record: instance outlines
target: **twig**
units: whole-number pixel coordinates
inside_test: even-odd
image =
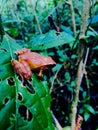
[[[51,110],[52,116],[53,117],[57,130],[63,130],[63,129],[58,121],[52,111]]]
[[[93,28],[89,26],[89,30],[93,31],[93,32],[97,37],[98,35],[97,30],[96,32]]]
[[[86,65],[89,52],[89,48],[88,47],[86,54],[85,59],[83,64],[83,60],[82,59],[79,65],[77,75],[76,82],[75,95],[74,100],[72,106],[72,121],[71,124],[72,122],[71,126],[71,130],[75,130],[76,114],[77,112],[77,107],[79,96],[79,90],[83,77],[83,76],[85,73],[85,67]]]
[[[76,82],[75,95],[74,100],[72,104],[72,114],[71,118],[72,116],[71,123],[71,130],[75,130],[76,116],[77,111],[77,107],[79,95],[79,90],[82,79],[83,75],[83,61],[82,59],[79,65],[77,75]]]
[[[83,8],[82,13],[83,11],[81,18],[81,26],[80,35],[80,39],[84,39],[85,38],[85,34],[87,29],[87,22],[89,15],[90,5],[90,1],[88,0],[84,0],[83,4]]]
[[[85,69],[85,73],[84,73],[86,81],[87,87],[88,100],[88,104],[90,100],[90,86],[87,74],[86,70]]]
[[[42,32],[40,24],[36,13],[35,8],[33,5],[31,0],[30,1],[30,2],[32,6],[33,11],[37,24],[40,34],[42,34]]]
[[[70,2],[65,0],[64,2],[69,5],[70,5]]]
[[[55,73],[54,78],[51,84],[50,93],[53,91],[54,83],[55,79],[56,79],[58,74],[61,69],[61,68]]]
[[[89,52],[89,48],[87,48],[86,56],[84,62],[84,68],[86,65]]]
[[[74,11],[73,4],[72,0],[69,0],[71,13],[72,18],[72,22],[74,35],[76,35],[76,26],[75,19],[75,15]]]
[[[86,58],[85,61],[85,65],[83,63],[83,56],[85,49],[84,50],[85,43],[83,43],[84,39],[85,39],[85,35],[87,28],[87,22],[89,15],[90,4],[89,2],[91,1],[87,0],[83,0],[83,8],[82,13],[83,11],[81,18],[81,27],[79,39],[80,39],[80,45],[78,49],[78,52],[80,49],[79,55],[81,56],[78,56],[78,60],[80,61],[79,63],[76,79],[76,83],[75,92],[74,99],[72,103],[72,109],[71,124],[71,130],[75,130],[76,124],[75,125],[76,120],[77,108],[79,96],[79,91],[83,76],[84,72],[84,66],[85,68],[86,62]]]
[[[90,90],[89,91],[90,87],[88,79],[87,73],[85,68],[88,56],[89,52],[89,48],[87,48],[87,51],[84,63],[84,73],[87,85],[88,93],[89,96]]]

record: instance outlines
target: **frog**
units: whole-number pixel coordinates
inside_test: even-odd
[[[32,75],[33,70],[34,71],[38,71],[38,75],[41,79],[43,76],[43,71],[48,69],[52,67],[51,66],[57,65],[56,64],[56,62],[49,56],[44,56],[36,52],[32,52],[31,49],[25,48],[23,48],[23,49],[15,51],[15,53],[18,57],[18,60],[14,59],[11,60],[12,66],[14,68],[15,72],[21,76],[25,79],[27,80],[31,79]]]

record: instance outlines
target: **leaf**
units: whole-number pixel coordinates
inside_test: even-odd
[[[98,66],[98,63],[96,59],[93,59],[91,66],[95,66],[93,65]]]
[[[65,73],[65,78],[66,82],[69,82],[71,79],[70,73],[68,72]]]
[[[96,23],[97,25],[98,21],[98,15],[94,15],[94,17],[93,18],[88,20],[88,23],[92,22],[91,23],[91,24],[95,24]]]
[[[52,71],[53,69],[53,72],[60,70],[62,66],[62,64],[57,64],[55,65],[57,66],[53,67]]]
[[[71,28],[66,26],[61,25],[60,28],[66,32],[72,35],[73,33],[71,30]]]
[[[93,50],[98,50],[98,45],[94,47]]]
[[[0,79],[4,79],[12,75],[13,71],[12,73],[13,70],[11,64],[11,59],[16,57],[14,53],[15,51],[21,49],[21,47],[17,44],[16,43],[12,38],[6,35],[5,35],[1,44],[0,49],[0,57],[1,55],[0,60]]]
[[[17,28],[10,28],[8,31],[10,35],[14,36],[12,37],[17,37],[19,33]]]
[[[95,111],[92,106],[91,106],[87,104],[85,104],[85,107],[90,113],[95,114]]]
[[[71,57],[72,60],[77,58],[77,55],[76,54],[72,54]]]
[[[0,47],[1,48],[0,53],[1,57],[0,66],[1,67],[0,70],[0,129],[4,130],[5,129],[9,130],[13,129],[24,130],[28,129],[32,130],[54,130],[54,126],[52,122],[52,117],[50,111],[49,112],[51,98],[50,96],[48,87],[46,83],[41,82],[35,74],[32,75],[32,80],[28,85],[24,86],[12,69],[10,61],[12,57],[15,57],[14,52],[15,51],[20,49],[21,47],[15,43],[13,39],[8,36],[4,36],[3,42],[2,43]]]
[[[17,109],[19,109],[19,107],[23,105],[31,112],[32,118],[29,122],[25,121],[19,113],[17,114],[19,115],[17,120],[19,121],[19,124],[17,124],[17,128],[20,130],[31,129],[35,130],[38,129],[42,130],[44,129],[48,130],[50,129],[54,129],[54,127],[52,123],[52,119],[51,115],[49,111],[50,103],[51,97],[50,99],[49,91],[47,92],[45,87],[44,89],[43,83],[39,80],[35,74],[33,74],[32,79],[33,88],[31,88],[31,90],[34,89],[33,91],[35,92],[32,93],[28,92],[27,88],[24,86],[20,86],[20,82],[17,80],[16,80],[18,87],[18,93],[21,93],[23,98],[20,102],[18,100],[17,103],[17,107],[18,105]]]
[[[97,35],[95,33],[91,31],[87,31],[87,35],[88,37],[93,36],[95,37]]]
[[[70,130],[71,128],[71,126],[67,126],[62,129],[64,130]]]
[[[49,33],[39,35],[35,37],[32,37],[29,43],[28,44],[29,47],[33,49],[31,50],[42,50],[50,48],[55,47],[66,44],[69,44],[70,47],[72,47],[74,39],[71,35],[65,32],[61,32],[58,36],[55,31],[51,30],[53,31],[47,32]]]
[[[91,115],[87,112],[85,112],[84,115],[84,120],[87,121],[90,116]]]

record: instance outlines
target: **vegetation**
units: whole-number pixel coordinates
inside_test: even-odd
[[[0,129],[5,130],[13,130],[15,129],[24,130],[28,129],[33,130],[78,130],[78,127],[84,130],[98,130],[98,105],[97,101],[98,97],[98,82],[97,78],[98,74],[98,21],[98,0],[59,0],[27,0],[29,1],[21,0],[0,0]],[[11,61],[13,59],[18,59],[14,52],[23,48],[28,48],[35,52],[45,56],[51,56],[57,64],[49,70],[44,71],[43,75],[43,79],[40,79],[37,72],[32,72],[32,76],[30,80],[25,80],[15,72],[12,66]],[[82,124],[77,125],[78,115],[81,115],[83,118]]]

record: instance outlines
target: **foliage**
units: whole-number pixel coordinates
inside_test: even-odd
[[[38,35],[35,37],[36,36],[32,37],[31,36],[30,42],[28,44],[29,47],[33,49],[31,50],[42,50],[51,48],[63,45],[64,44],[69,44],[70,46],[71,47],[72,47],[74,40],[74,38],[69,34],[65,32],[61,32],[61,33],[57,35],[56,32],[57,31],[51,31],[49,32],[44,34]]]

